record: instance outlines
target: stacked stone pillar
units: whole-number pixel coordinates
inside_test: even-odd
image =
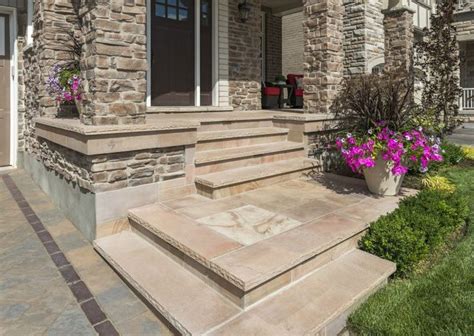
[[[305,113],[329,113],[331,105],[338,93],[343,76],[344,65],[343,34],[343,20],[344,8],[341,0],[303,0],[305,17],[304,26],[305,47],[304,52],[305,61],[304,68],[304,88],[305,92],[304,103]]]
[[[54,98],[47,92],[46,82],[52,66],[57,63],[67,62],[75,59],[75,55],[71,52],[73,44],[70,37],[69,32],[75,31],[78,21],[70,0],[40,0],[35,2],[35,15],[34,19],[35,25],[35,39],[33,48],[38,68],[40,72],[36,83],[27,78],[24,79],[29,85],[36,86],[38,96],[34,98],[39,102],[37,113],[43,116],[52,117],[56,116],[58,112],[58,107]],[[27,77],[34,77],[39,74],[29,74],[30,69],[26,69],[25,73]]]
[[[146,103],[146,72],[148,68],[146,45],[146,2],[142,0],[112,0],[110,1],[99,1],[92,7],[87,5],[87,0],[80,10],[84,40],[83,54],[81,68],[83,73],[85,96],[84,105],[81,114],[81,121],[86,124],[98,125],[111,124],[138,124],[145,123]]]
[[[383,11],[384,15],[385,49],[385,71],[405,71],[411,73],[413,69],[414,43],[414,32],[413,17],[414,11],[406,7],[399,7]]]
[[[345,15],[344,16],[344,37],[345,67],[344,72],[346,76],[357,74],[361,74],[371,72],[370,64],[377,60],[383,63],[384,51],[384,40],[383,15],[381,11],[382,3],[378,0],[344,0]]]

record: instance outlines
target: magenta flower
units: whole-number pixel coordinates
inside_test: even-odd
[[[367,134],[357,135],[349,134],[336,140],[336,146],[340,151],[348,166],[355,172],[360,172],[364,169],[373,167],[377,164],[375,158],[380,157],[385,161],[393,162],[392,172],[396,175],[402,175],[407,173],[410,167],[418,169],[421,171],[427,171],[430,162],[435,161],[442,161],[443,159],[439,145],[439,139],[431,138],[426,136],[421,128],[414,129],[402,132],[395,132],[386,127],[386,122],[378,122],[378,127]]]

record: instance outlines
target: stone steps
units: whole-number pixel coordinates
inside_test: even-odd
[[[287,129],[272,127],[262,127],[260,128],[239,129],[231,130],[217,131],[199,132],[197,135],[197,141],[196,150],[201,151],[217,149],[222,149],[236,147],[248,146],[267,143],[279,142],[287,140],[288,133]]]
[[[226,321],[239,313],[240,309],[211,288],[198,278],[154,247],[149,243],[131,231],[124,231],[118,234],[94,241],[94,247],[125,280],[136,290],[182,335],[200,335]]]
[[[273,114],[271,113],[258,111],[250,112],[213,112],[191,113],[166,113],[148,114],[147,117],[150,121],[171,120],[183,120],[199,122],[201,125],[199,129],[200,132],[213,131],[250,128],[267,127],[273,127]]]
[[[344,328],[346,316],[359,302],[384,283],[389,275],[395,271],[394,264],[363,252],[353,249],[302,278],[278,291],[274,291],[272,295],[246,309],[239,308],[223,296],[184,265],[180,264],[138,235],[129,231],[124,231],[118,234],[94,241],[95,248],[127,282],[147,300],[180,334],[187,335],[298,335],[314,334],[335,335]]]
[[[230,196],[255,189],[272,184],[281,182],[298,177],[313,170],[319,170],[320,166],[318,161],[302,157],[290,159],[281,161],[266,163],[248,167],[237,168],[214,173],[196,176],[195,181],[198,193],[213,199],[217,199]]]
[[[248,146],[222,149],[196,152],[195,158],[196,174],[200,175],[237,168],[294,158],[299,157],[303,157],[304,153],[304,145],[300,143],[285,141],[280,142]]]
[[[200,220],[194,220],[163,205],[156,204],[129,210],[130,227],[172,257],[240,307],[246,307],[257,302],[273,292],[292,283],[356,247],[361,234],[368,228],[367,223],[334,214],[327,215],[250,245],[244,245],[214,230]],[[268,219],[276,223],[281,220],[280,217]],[[221,225],[228,225],[223,220]]]

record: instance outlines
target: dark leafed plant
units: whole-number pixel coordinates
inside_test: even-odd
[[[458,100],[461,92],[458,73],[459,69],[459,55],[456,37],[456,29],[453,25],[456,0],[441,0],[437,2],[437,8],[436,13],[431,16],[431,22],[430,29],[424,29],[425,34],[424,39],[415,45],[417,58],[416,56],[415,64],[424,74],[420,79],[423,85],[421,104],[423,110],[432,112],[434,120],[438,123],[442,123],[441,131],[445,131],[451,129],[456,125],[456,118],[459,109]]]
[[[385,73],[380,75],[368,74],[354,76],[345,80],[341,90],[332,107],[332,111],[338,120],[340,128],[349,131],[356,133],[361,133],[373,128],[382,120],[392,131],[398,131],[412,126],[412,121],[416,119],[416,114],[419,112],[413,100],[413,80],[411,75],[402,73],[398,74],[394,73]]]

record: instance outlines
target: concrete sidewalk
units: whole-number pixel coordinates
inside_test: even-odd
[[[156,317],[150,309],[134,294],[99,256],[88,242],[49,200],[47,196],[38,188],[23,170],[15,170],[8,173],[12,180],[10,184],[18,186],[19,191],[14,198],[6,183],[9,179],[0,178],[0,335],[97,335],[169,335],[169,331]],[[17,196],[23,194],[25,201],[18,202]],[[44,227],[37,228],[43,223]]]
[[[474,146],[474,123],[465,123],[464,125],[457,129],[452,134],[447,137],[448,141],[460,145],[465,145]]]

